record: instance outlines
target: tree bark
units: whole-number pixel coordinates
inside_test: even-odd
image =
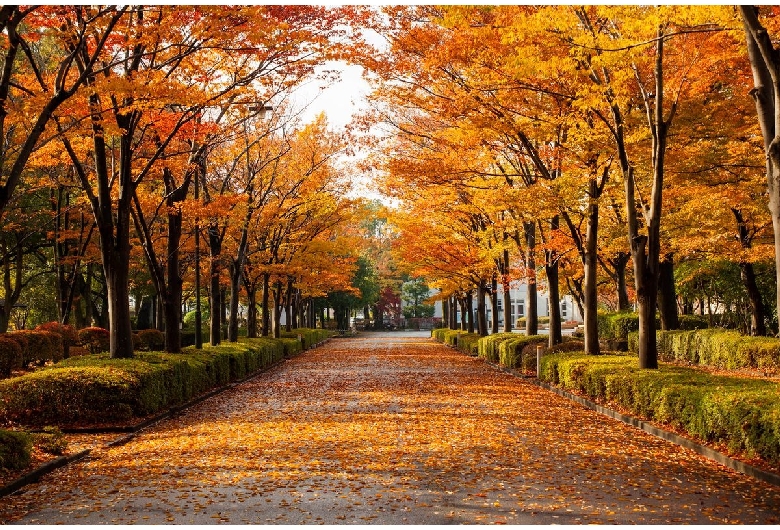
[[[221,265],[220,263],[222,242],[217,226],[211,224],[208,230],[208,241],[210,253],[209,272],[209,303],[210,323],[209,327],[210,335],[210,345],[215,346],[221,344],[221,335],[222,311],[220,277]]]
[[[504,249],[502,263],[502,286],[504,322],[503,331],[507,333],[512,331],[513,325],[511,320],[512,308],[511,292],[509,274],[509,251]]]
[[[766,311],[760,291],[757,285],[755,271],[752,263],[741,259],[739,264],[741,279],[745,288],[748,298],[751,316],[750,329],[750,334],[754,336],[762,336],[767,334],[765,321]],[[737,224],[738,238],[743,249],[750,249],[752,245],[751,237],[746,223],[740,210],[736,208],[731,208]]]
[[[667,254],[659,267],[659,282],[658,305],[661,321],[661,328],[664,330],[673,330],[679,328],[679,321],[677,309],[677,299],[674,278],[674,263],[672,254]]]
[[[474,324],[473,294],[470,290],[469,291],[466,296],[464,316],[467,318],[467,328],[466,328],[469,333],[474,333],[475,329]]]
[[[766,173],[769,199],[768,203],[773,225],[775,257],[776,285],[780,286],[780,104],[780,56],[769,35],[758,19],[758,7],[747,5],[737,7],[742,17],[746,36],[748,55],[753,75],[755,88],[751,92],[755,104],[764,142],[766,158]],[[776,312],[780,315],[780,287],[776,291]]]
[[[591,196],[591,200],[588,207],[586,232],[583,261],[584,269],[583,295],[584,323],[584,342],[585,352],[591,355],[596,355],[600,353],[597,313],[598,309],[597,275],[598,259],[598,237],[599,207],[595,196],[598,187],[595,179],[591,179],[589,185]]]
[[[262,318],[262,328],[261,332],[263,337],[269,336],[270,332],[270,315],[271,311],[270,302],[270,273],[264,273],[262,277],[262,300],[261,304]]]
[[[477,333],[482,336],[486,336],[488,333],[487,329],[486,310],[486,305],[485,300],[487,292],[484,280],[480,280],[477,289]]]
[[[535,222],[524,223],[524,228],[526,244],[526,268],[527,280],[526,303],[526,336],[534,335],[538,334],[538,313],[537,292],[535,255],[536,245]]]
[[[490,295],[491,309],[491,333],[499,333],[499,320],[498,297],[498,287],[497,278],[495,274],[491,281]]]

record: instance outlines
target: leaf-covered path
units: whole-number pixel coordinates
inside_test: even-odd
[[[611,523],[724,523],[775,524],[780,522],[780,490],[722,467],[698,455],[606,417],[422,337],[399,333],[333,340],[151,428],[123,446],[100,450],[87,460],[62,468],[15,495],[0,499],[0,520],[30,524],[229,523],[338,524],[342,523],[423,524],[472,523],[544,524]]]

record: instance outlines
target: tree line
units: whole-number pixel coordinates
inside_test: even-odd
[[[639,365],[644,368],[657,368],[656,328],[676,329],[680,312],[713,312],[712,292],[725,270],[736,270],[741,292],[738,302],[749,318],[747,332],[759,335],[777,332],[780,237],[778,216],[777,105],[778,50],[771,36],[779,34],[778,8],[764,6],[501,6],[396,6],[386,8],[376,23],[388,45],[361,59],[376,78],[372,118],[385,125],[372,164],[385,170],[381,189],[398,202],[392,221],[398,232],[396,252],[418,274],[431,280],[447,307],[470,308],[473,296],[482,309],[488,296],[497,310],[497,284],[507,293],[512,281],[528,282],[526,332],[537,333],[536,289],[545,288],[550,300],[550,343],[561,342],[559,303],[562,288],[574,296],[584,316],[585,350],[599,354],[596,312],[608,305],[623,310],[635,307],[639,317]],[[503,302],[505,324],[510,322],[508,301]]]
[[[347,53],[346,29],[359,15],[359,9],[306,6],[3,6],[0,10],[2,52],[0,84],[0,204],[4,303],[0,312],[0,332],[8,328],[11,311],[24,290],[37,286],[55,300],[58,321],[98,322],[109,330],[112,357],[133,356],[131,301],[152,297],[159,308],[168,351],[179,351],[183,302],[199,297],[202,267],[203,287],[207,288],[211,344],[218,343],[226,323],[228,340],[237,341],[240,297],[247,301],[248,335],[278,333],[283,311],[289,324],[314,321],[314,301],[333,290],[349,289],[356,264],[353,224],[360,202],[346,197],[348,180],[337,168],[336,160],[349,146],[346,134],[331,131],[324,116],[303,125],[288,100],[295,88],[306,82],[329,82],[331,74],[315,68]]]

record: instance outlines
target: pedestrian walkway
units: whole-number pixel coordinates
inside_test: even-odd
[[[696,454],[590,410],[557,395],[434,342],[424,334],[398,332],[335,339],[149,429],[122,446],[95,451],[89,459],[65,467],[0,502],[0,520],[28,524],[204,524],[208,523],[257,524],[450,524],[465,523],[548,524],[705,524],[720,523],[777,524],[780,520],[780,489],[730,470]]]

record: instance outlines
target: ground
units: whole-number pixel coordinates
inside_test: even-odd
[[[419,335],[394,333],[335,339],[147,429],[122,446],[97,448],[88,458],[57,470],[0,502],[0,520],[25,524],[96,524],[310,523],[436,524],[467,523],[531,524],[628,523],[651,524],[780,523],[780,489],[730,470],[692,452],[614,420]]]

